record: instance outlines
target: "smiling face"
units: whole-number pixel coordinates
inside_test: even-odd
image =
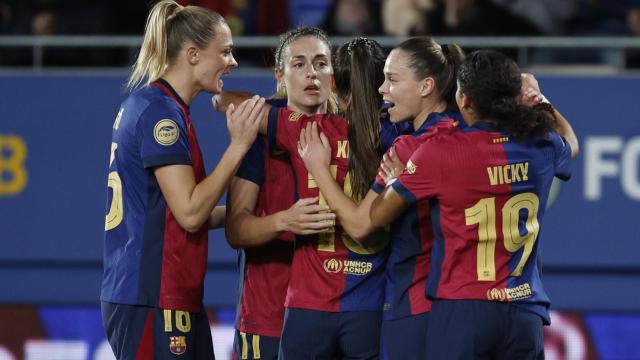
[[[292,110],[308,114],[322,113],[326,112],[327,102],[331,93],[333,70],[331,64],[331,53],[328,45],[320,39],[314,36],[303,36],[293,41],[284,48],[282,54],[283,69],[276,69],[276,79],[286,88],[288,99],[288,107]]]
[[[222,76],[227,74],[238,65],[232,54],[233,44],[230,28],[224,23],[216,26],[215,31],[215,38],[210,42],[206,48],[197,50],[198,63],[195,65],[194,72],[195,78],[200,88],[208,92],[218,94],[222,91],[223,85]]]
[[[389,109],[389,117],[392,122],[399,122],[412,119],[418,115],[422,109],[422,97],[423,80],[417,79],[414,72],[409,66],[409,57],[407,53],[401,50],[393,49],[387,58],[385,63],[384,70],[385,80],[378,90],[383,97],[384,101],[392,105]]]

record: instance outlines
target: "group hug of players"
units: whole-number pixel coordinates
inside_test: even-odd
[[[222,91],[222,77],[236,66],[231,33],[223,18],[207,9],[162,0],[151,9],[140,54],[128,83],[133,91],[120,107],[113,129],[109,174],[102,294],[103,325],[117,359],[210,359],[214,357],[209,323],[202,305],[209,228],[224,226],[229,245],[240,249],[241,283],[234,357],[244,359],[543,359],[543,325],[549,323],[549,301],[541,282],[538,251],[540,227],[553,178],[570,179],[570,159],[578,154],[578,141],[567,120],[543,97],[534,76],[523,74],[511,59],[494,51],[477,51],[466,56],[456,44],[438,44],[428,37],[410,38],[392,49],[388,57],[377,42],[360,37],[338,47],[334,54],[326,34],[316,28],[300,28],[283,34],[275,54],[276,95],[271,99]],[[213,172],[207,176],[189,113],[190,101],[202,90],[214,94],[214,107],[225,112],[231,141]],[[215,205],[228,188],[226,209]]]

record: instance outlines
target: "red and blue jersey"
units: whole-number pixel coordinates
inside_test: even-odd
[[[189,108],[166,81],[160,80],[131,94],[123,103],[114,123],[113,128],[108,184],[108,197],[104,244],[104,269],[101,300],[121,304],[141,305],[194,312],[201,311],[203,295],[203,284],[206,268],[208,235],[206,226],[194,233],[190,233],[181,228],[168,207],[154,174],[154,168],[167,165],[181,164],[192,166],[196,183],[205,179],[205,170],[200,150],[189,115]]]
[[[362,246],[348,236],[337,222],[333,231],[317,235],[297,236],[289,286],[286,302],[287,307],[330,312],[381,310],[383,305],[384,289],[384,264],[388,254],[387,250],[388,238],[367,241],[368,246]],[[269,140],[272,147],[283,150],[289,153],[294,172],[297,195],[301,198],[320,196],[320,203],[326,203],[314,179],[308,172],[297,151],[297,146],[300,130],[310,122],[316,121],[319,128],[330,140],[332,153],[330,167],[337,182],[344,190],[346,195],[351,196],[351,185],[347,174],[348,160],[348,152],[347,123],[344,117],[326,114],[307,116],[284,108],[280,109],[272,108],[269,114]]]
[[[404,172],[392,187],[411,204],[429,198],[435,239],[432,251],[432,270],[427,282],[427,295],[433,299],[477,299],[514,303],[538,314],[548,322],[549,299],[542,285],[538,253],[540,225],[544,213],[550,187],[554,176],[567,180],[570,176],[570,148],[557,133],[551,132],[548,136],[516,141],[507,134],[498,132],[489,123],[481,122],[466,129],[443,129],[420,145],[410,160]]]
[[[414,202],[397,218],[391,223],[391,236],[390,253],[386,266],[386,272],[385,301],[383,315],[383,320],[391,320],[427,312],[431,309],[431,303],[425,295],[426,280],[430,270],[430,263],[431,249],[433,242],[433,233],[431,224],[429,200]],[[463,124],[458,113],[452,112],[435,112],[430,114],[421,127],[410,135],[399,136],[393,143],[393,149],[401,162],[407,163],[419,145],[439,127],[451,127]],[[377,176],[371,189],[379,194],[385,189],[385,183],[381,177]]]
[[[284,319],[284,306],[289,280],[293,249],[294,234],[290,232],[284,232],[275,239],[263,246],[243,249],[240,257],[241,271],[241,296],[237,324],[237,329],[245,333],[280,338]],[[281,152],[269,151],[269,146],[264,137],[259,135],[243,160],[236,176],[252,182],[261,187],[254,212],[256,216],[266,216],[290,208],[294,203],[294,181],[293,172],[288,157]]]

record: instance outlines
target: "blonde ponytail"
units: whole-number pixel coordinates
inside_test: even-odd
[[[215,26],[225,24],[224,19],[217,13],[207,9],[196,6],[183,7],[173,0],[161,0],[153,6],[147,19],[144,37],[139,54],[127,83],[127,89],[133,90],[143,85],[145,86],[158,79],[162,76],[178,54],[183,44],[188,41],[192,41],[199,48],[204,49],[215,36]]]

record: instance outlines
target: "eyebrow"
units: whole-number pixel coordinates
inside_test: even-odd
[[[326,60],[329,58],[327,55],[323,54],[318,54],[313,57],[313,60],[323,59]],[[298,60],[306,60],[306,56],[304,55],[295,55],[297,56],[293,56],[292,59],[293,61]]]

